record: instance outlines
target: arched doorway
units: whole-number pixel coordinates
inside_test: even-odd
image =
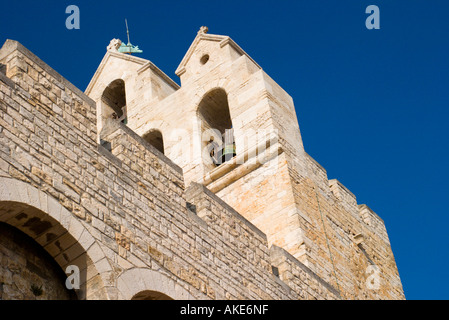
[[[78,299],[107,299],[108,295],[103,284],[103,274],[98,272],[97,265],[102,263],[104,271],[111,269],[108,261],[99,245],[90,233],[79,220],[56,200],[42,191],[26,183],[15,179],[0,177],[0,222],[15,228],[29,237],[41,248],[46,251],[68,277],[75,290]],[[36,283],[36,289],[41,288]]]
[[[74,290],[69,290],[65,284],[67,277],[61,268],[51,256],[34,240],[16,228],[0,221],[0,300],[76,300],[77,296]]]
[[[146,291],[142,291],[133,296],[131,300],[174,300],[174,299],[163,293],[157,291],[145,290]]]
[[[120,299],[127,300],[152,300],[163,300],[167,299],[178,300],[184,300],[207,299],[206,295],[201,292],[196,298],[183,286],[166,274],[162,272],[150,269],[145,267],[146,268],[134,268],[124,271],[117,279],[117,287]]]

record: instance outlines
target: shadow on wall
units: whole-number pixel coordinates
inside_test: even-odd
[[[0,300],[77,300],[77,296],[74,290],[68,290],[65,285],[67,276],[53,258],[38,243],[21,231],[3,222],[0,222]]]

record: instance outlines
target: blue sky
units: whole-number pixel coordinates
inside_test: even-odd
[[[0,20],[0,44],[7,39],[17,40],[82,90],[87,87],[112,38],[126,39],[124,19],[128,19],[132,43],[144,50],[139,56],[150,60],[174,80],[180,83],[174,72],[194,38],[200,26],[209,26],[209,33],[229,35],[279,84],[293,97],[306,151],[327,169],[329,179],[337,178],[357,196],[358,203],[366,203],[385,221],[407,299],[449,299],[449,209],[449,125],[449,1],[445,0],[381,0],[325,0],[165,1],[0,1],[1,7],[7,10]],[[368,30],[365,26],[365,8],[372,3],[380,8],[380,30]],[[66,8],[70,4],[78,5],[81,15],[80,30],[69,30],[65,28]]]

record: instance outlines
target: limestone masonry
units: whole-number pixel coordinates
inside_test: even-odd
[[[120,40],[112,40],[86,91],[82,92],[19,43],[8,39],[0,50],[0,299],[406,299],[383,220],[366,205],[358,204],[354,195],[337,180],[328,180],[326,170],[305,152],[292,98],[238,45],[227,36],[210,34],[202,27],[176,70],[181,87],[149,60],[119,52]]]

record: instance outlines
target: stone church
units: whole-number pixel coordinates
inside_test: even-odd
[[[202,26],[175,72],[180,79],[180,86],[149,60],[140,57],[138,48],[114,38],[84,93],[77,88],[17,41],[7,40],[0,50],[0,299],[122,299],[126,300],[197,299],[285,300],[296,299],[405,299],[400,278],[383,220],[365,204],[358,204],[355,195],[337,180],[328,178],[325,169],[304,150],[293,99],[229,36],[211,34]]]

